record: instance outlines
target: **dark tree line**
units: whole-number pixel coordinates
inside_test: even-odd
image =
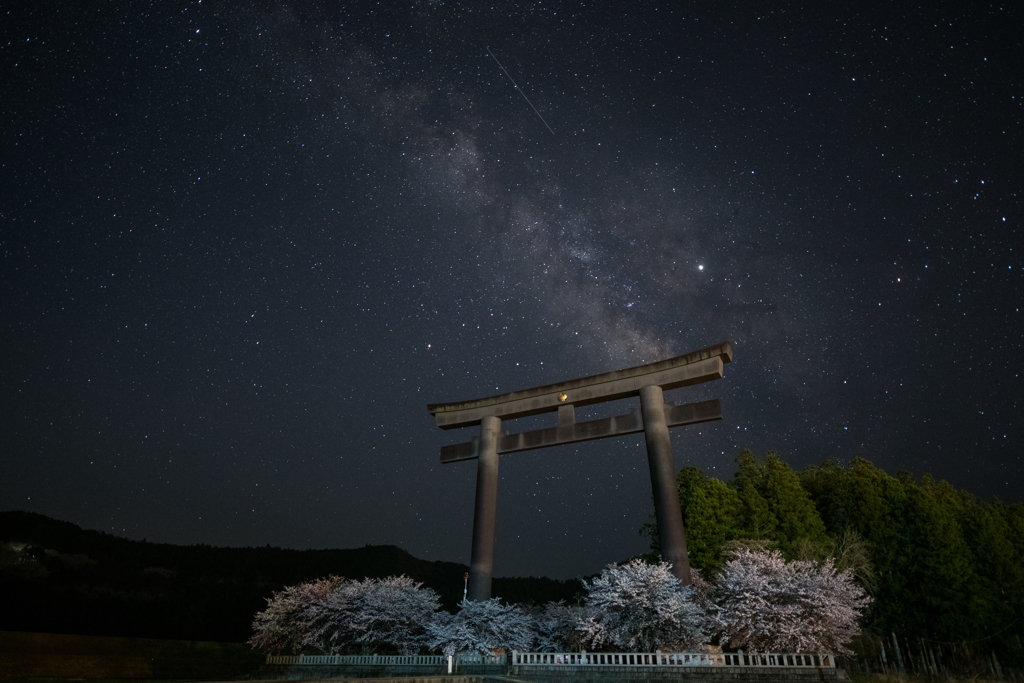
[[[739,468],[733,479],[725,483],[689,466],[678,473],[677,482],[691,562],[707,576],[720,570],[730,549],[744,545],[771,544],[791,559],[820,559],[834,555],[839,568],[850,567],[874,599],[864,622],[867,631],[881,637],[896,633],[915,642],[974,644],[981,649],[994,650],[1005,664],[1019,668],[1024,664],[1024,505],[982,500],[943,481],[901,473],[891,476],[862,457],[844,466],[831,461],[796,473],[773,451],[762,460],[746,450],[737,459]],[[645,525],[643,532],[657,538],[654,525]],[[659,551],[655,540],[651,553]]]

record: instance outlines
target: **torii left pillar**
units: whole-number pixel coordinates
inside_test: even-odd
[[[485,601],[491,597],[491,588],[493,573],[493,566],[499,458],[497,447],[501,428],[501,420],[493,415],[481,418],[475,505],[471,557],[468,587],[468,600]]]

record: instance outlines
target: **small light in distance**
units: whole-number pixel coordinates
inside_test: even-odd
[[[704,267],[702,264],[697,266],[700,271],[703,271]]]

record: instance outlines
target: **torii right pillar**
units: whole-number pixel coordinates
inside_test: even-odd
[[[662,387],[655,385],[641,387],[639,392],[655,509],[655,513],[663,559],[671,563],[673,572],[685,586],[691,585],[691,573],[686,546],[685,531],[678,496],[671,443],[665,413]]]

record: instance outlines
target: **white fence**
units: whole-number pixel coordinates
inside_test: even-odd
[[[448,664],[449,658],[442,655],[421,655],[411,656],[389,655],[267,655],[266,665],[328,665],[439,666]],[[459,665],[506,665],[506,655],[483,655],[479,653],[461,653],[453,659]]]
[[[267,655],[267,665],[354,665],[407,666],[446,666],[451,671],[453,665],[488,665],[547,666],[557,665],[639,667],[661,666],[674,667],[747,667],[770,668],[787,667],[810,668],[816,667],[835,668],[835,660],[832,654],[746,653],[673,653],[669,652],[639,653],[531,653],[512,651],[510,663],[505,655],[482,655],[478,653],[465,653],[457,655],[453,661],[442,655]]]
[[[462,653],[455,656],[455,659],[459,665],[503,665],[507,664],[507,658],[505,654],[497,655],[491,654],[485,655],[478,653]]]
[[[691,667],[721,666],[728,667],[757,667],[761,668],[794,667],[809,668],[814,667],[835,668],[834,656],[825,653],[813,654],[764,653],[753,654],[725,653],[670,653],[657,651],[652,653],[528,653],[513,651],[511,663],[515,666],[547,666],[558,665],[643,667],[658,666]]]

